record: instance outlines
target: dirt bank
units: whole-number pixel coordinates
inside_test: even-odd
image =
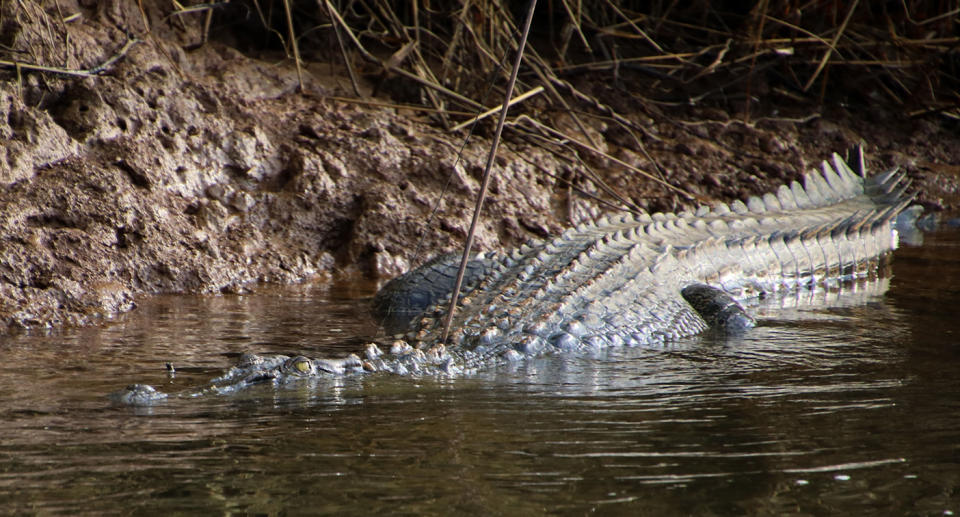
[[[463,240],[489,142],[483,129],[464,146],[466,132],[446,132],[430,112],[393,107],[390,95],[370,96],[377,84],[361,77],[362,102],[355,101],[349,81],[337,63],[310,62],[304,72],[305,91],[299,93],[297,73],[289,59],[255,59],[222,41],[197,42],[204,17],[171,17],[158,2],[144,2],[144,14],[131,2],[3,3],[2,42],[10,60],[94,73],[82,76],[5,67],[0,78],[0,331],[90,324],[134,308],[136,297],[153,293],[237,293],[263,282],[296,282],[332,273],[391,277],[438,252],[452,249]],[[920,187],[922,203],[932,209],[953,208],[960,175],[960,139],[955,122],[935,114],[913,118],[871,105],[824,104],[814,109],[769,92],[762,95],[750,119],[713,106],[642,106],[603,75],[587,75],[572,79],[579,89],[616,107],[645,129],[638,135],[601,116],[586,117],[587,131],[606,153],[706,202],[764,192],[861,139],[867,143],[872,168],[902,165]],[[514,131],[502,146],[477,243],[480,249],[510,246],[532,237],[543,237],[612,209],[616,201],[592,175],[632,205],[646,210],[673,210],[696,202],[608,158],[583,151],[578,162]],[[535,101],[530,107],[554,128],[572,125],[561,109]]]

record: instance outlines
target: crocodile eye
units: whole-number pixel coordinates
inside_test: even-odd
[[[298,356],[286,361],[282,368],[285,373],[297,376],[307,376],[315,374],[315,364],[309,359],[302,356]]]

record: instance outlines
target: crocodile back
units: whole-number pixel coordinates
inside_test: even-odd
[[[536,355],[553,349],[590,350],[611,346],[655,343],[701,332],[707,325],[680,294],[683,288],[696,282],[722,289],[738,300],[789,289],[806,289],[874,275],[883,256],[898,245],[892,221],[909,203],[908,183],[896,169],[872,176],[866,176],[861,153],[848,162],[837,155],[803,178],[803,184],[793,182],[765,195],[676,214],[620,215],[571,228],[551,240],[532,241],[486,265],[472,290],[460,299],[449,345],[473,356]],[[427,346],[439,341],[449,294],[444,294],[414,322],[407,338]]]

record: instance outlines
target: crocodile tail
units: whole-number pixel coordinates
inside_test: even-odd
[[[822,162],[822,173],[811,172],[804,176],[804,184],[813,183],[823,190],[825,182],[828,187],[828,194],[819,199],[824,206],[843,200],[865,195],[871,199],[878,208],[891,206],[904,205],[894,211],[894,216],[913,200],[916,194],[910,190],[911,182],[897,166],[875,175],[868,174],[864,157],[863,142],[854,146],[848,151],[846,160],[835,152],[832,156],[832,164],[826,161]]]
[[[813,170],[803,175],[800,182],[794,181],[762,196],[752,196],[744,201],[736,200],[729,204],[719,203],[709,206],[701,206],[691,214],[696,217],[721,217],[733,214],[743,216],[770,215],[798,210],[814,210],[828,207],[864,196],[864,202],[860,209],[882,210],[890,206],[900,206],[893,213],[894,218],[916,195],[910,191],[910,182],[898,168],[893,168],[881,173],[871,175],[867,172],[862,144],[858,144],[849,151],[846,158],[834,153],[830,160],[822,162],[820,171]]]

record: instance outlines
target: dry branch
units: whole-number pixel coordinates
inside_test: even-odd
[[[490,116],[499,112],[504,108],[504,104],[490,109],[470,119],[451,128],[450,131],[458,131]],[[544,91],[543,86],[538,86],[533,89],[511,99],[507,105],[507,106],[511,106]]]
[[[125,56],[132,47],[141,41],[131,36],[119,50],[101,64],[87,69],[71,69],[60,67],[48,66],[18,61],[14,61],[0,60],[0,66],[17,69],[18,73],[22,70],[44,72],[72,76],[87,77],[101,74],[111,67],[117,61]]]

